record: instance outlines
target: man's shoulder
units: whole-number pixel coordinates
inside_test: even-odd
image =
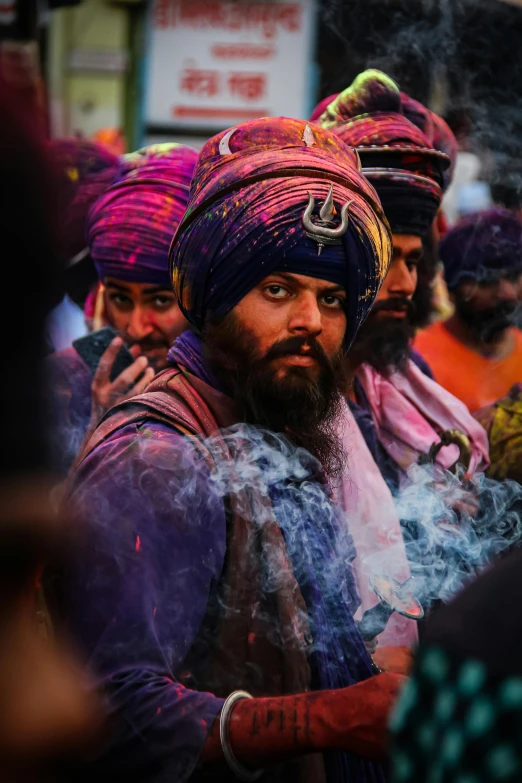
[[[156,481],[162,480],[173,474],[181,474],[195,477],[194,470],[208,474],[202,455],[192,438],[188,437],[171,426],[151,419],[145,419],[137,423],[129,423],[110,433],[89,452],[80,463],[73,478],[73,485],[82,484],[84,480],[90,476],[106,476],[110,474],[112,483],[121,484],[120,479],[127,483],[133,484],[138,475],[140,483],[152,471]]]

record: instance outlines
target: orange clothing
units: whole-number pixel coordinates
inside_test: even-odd
[[[522,382],[522,331],[513,328],[516,343],[512,354],[503,360],[485,358],[467,347],[455,338],[440,321],[419,332],[416,338],[414,347],[423,357],[429,365],[437,382],[466,404],[472,412],[491,404],[507,394],[511,387],[518,382]]]

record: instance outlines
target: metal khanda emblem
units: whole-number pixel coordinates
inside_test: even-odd
[[[309,202],[302,218],[302,223],[306,236],[314,240],[318,245],[318,255],[320,255],[323,248],[327,245],[337,245],[341,244],[342,238],[347,232],[349,224],[349,217],[348,213],[351,201],[347,202],[342,206],[340,224],[335,226],[334,216],[337,214],[333,199],[333,185],[331,185],[328,195],[319,213],[319,219],[314,222],[313,218],[313,214],[315,206],[315,199],[309,190]]]

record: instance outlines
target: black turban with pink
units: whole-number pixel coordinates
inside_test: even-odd
[[[359,75],[352,84],[329,103],[317,121],[319,125],[339,135],[346,144],[356,149],[361,159],[362,171],[376,189],[393,232],[426,237],[442,201],[443,189],[447,183],[446,172],[450,169],[451,159],[446,153],[434,148],[435,125],[440,131],[443,125],[435,124],[432,113],[402,94],[394,81],[380,71],[368,70]],[[421,126],[430,133],[430,138],[421,130]],[[416,122],[406,118],[406,111]]]
[[[343,286],[346,290],[347,331],[345,343],[349,345],[372,304],[388,268],[391,250],[390,233],[376,193],[359,171],[357,156],[334,134],[300,120],[281,118],[264,118],[242,124],[210,139],[202,149],[195,172],[187,211],[174,238],[170,252],[171,273],[181,310],[195,328],[200,331],[209,316],[222,317],[234,307],[251,289],[272,272],[285,271],[326,280]]]

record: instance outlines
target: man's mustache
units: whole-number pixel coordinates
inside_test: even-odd
[[[318,341],[312,337],[306,338],[297,336],[284,339],[274,344],[265,355],[263,361],[267,362],[272,360],[290,355],[301,354],[305,354],[315,359],[322,364],[329,364],[329,360],[327,355]],[[303,351],[306,346],[307,351]]]
[[[140,347],[140,348],[143,353],[160,348],[161,349],[169,348],[170,346],[165,339],[157,338],[145,338],[142,340],[131,340],[124,337],[124,341],[128,348],[130,348],[136,345]]]
[[[400,297],[392,297],[378,301],[374,304],[371,311],[371,316],[379,312],[404,311],[408,316],[412,316],[416,310],[416,306],[413,300]]]

